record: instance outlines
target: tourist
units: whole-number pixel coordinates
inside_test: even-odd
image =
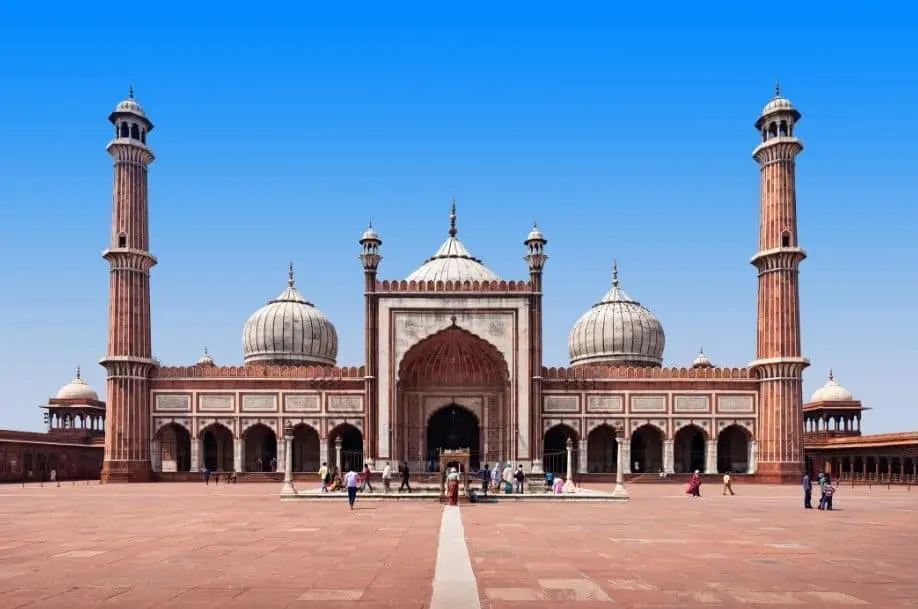
[[[731,496],[735,495],[735,494],[732,488],[732,481],[730,472],[729,471],[724,474],[723,479],[723,496],[727,495],[728,491]]]
[[[491,475],[487,463],[485,463],[482,467],[479,472],[479,476],[481,481],[481,491],[483,495],[487,495]]]
[[[558,477],[554,479],[553,486],[553,490],[555,494],[559,495],[563,493],[563,489],[565,481],[562,477]]]
[[[276,457],[272,457],[271,461],[270,462],[270,471],[272,472],[276,472],[277,470],[277,461]]]
[[[820,491],[820,497],[819,502],[817,508],[821,510],[824,508],[825,492],[825,488],[827,481],[826,477],[824,473],[820,473],[818,476],[818,483]]]
[[[214,475],[215,485],[219,485],[221,472],[219,469],[214,472]]]
[[[391,486],[392,467],[388,461],[385,464],[382,474],[382,478],[384,493],[389,493]]]
[[[693,497],[701,497],[700,492],[701,481],[700,474],[700,470],[695,470],[688,485],[685,492]]]
[[[823,502],[819,509],[822,510],[833,511],[833,500],[834,494],[837,489],[835,485],[832,484],[831,480],[827,475],[827,482],[823,492]]]
[[[52,468],[50,471],[50,475],[49,478],[50,482],[55,482],[57,479],[57,474],[56,469]]]
[[[322,462],[321,466],[318,472],[318,475],[320,479],[322,492],[327,492],[330,479],[330,471],[327,465],[327,462]]]
[[[511,463],[507,462],[503,470],[502,474],[502,478],[504,486],[504,492],[508,494],[512,493],[514,478],[514,472]]]
[[[515,472],[514,477],[516,484],[516,491],[518,494],[522,494],[524,489],[524,484],[525,476],[522,465],[520,464]]]
[[[360,491],[362,492],[366,489],[373,493],[373,490],[370,478],[371,476],[371,471],[368,463],[365,463],[362,470],[361,479]]]
[[[205,485],[209,484],[210,475],[210,471],[208,470],[206,466],[205,466],[201,468],[201,470],[202,476],[205,483]]]
[[[496,462],[492,471],[491,472],[491,484],[495,492],[499,492],[499,487],[501,476],[501,471],[499,462]]]
[[[458,496],[460,475],[455,467],[451,467],[447,476],[447,486],[449,501],[449,505],[458,505]]]
[[[358,474],[351,469],[345,476],[345,485],[346,485],[348,501],[350,509],[353,510],[358,490]]]
[[[401,485],[397,492],[402,492],[403,489],[407,489],[410,494],[412,490],[409,483],[410,472],[407,460],[399,466],[399,471],[401,475]]]
[[[812,484],[811,479],[808,473],[805,473],[803,477],[802,485],[804,493],[804,509],[812,509],[811,501],[812,495]]]

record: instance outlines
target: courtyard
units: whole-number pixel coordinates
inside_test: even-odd
[[[722,497],[718,486],[706,485],[701,499],[691,500],[679,485],[630,485],[630,503],[511,503],[461,506],[458,511],[430,502],[361,502],[350,512],[343,495],[340,502],[280,502],[277,484],[210,485],[196,484],[104,485],[0,485],[0,557],[0,608],[175,607],[421,608],[460,609],[471,606],[486,608],[599,607],[918,607],[913,541],[918,535],[918,489],[841,487],[834,512],[804,511],[798,488],[737,484],[735,497]]]

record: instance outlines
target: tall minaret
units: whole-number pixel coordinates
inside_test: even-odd
[[[376,292],[376,283],[378,267],[382,259],[379,250],[382,242],[378,234],[374,229],[371,222],[359,241],[361,248],[360,260],[364,269],[365,285],[365,357],[366,373],[365,384],[367,412],[364,453],[366,461],[379,457],[391,457],[390,434],[388,429],[378,429],[378,380],[379,358],[378,323],[378,298]],[[383,451],[379,438],[379,434],[385,434],[385,442],[381,444],[389,448]]]
[[[761,167],[759,252],[750,261],[758,269],[757,358],[751,365],[760,379],[759,422],[757,441],[756,473],[771,481],[799,481],[804,466],[802,372],[810,363],[801,355],[801,336],[799,286],[799,264],[807,257],[798,240],[795,182],[795,159],[804,147],[795,134],[795,127],[801,115],[776,87],[774,98],[768,102],[755,125],[762,139],[752,155]]]
[[[109,117],[116,133],[106,149],[114,160],[113,211],[110,247],[102,255],[110,264],[109,324],[107,356],[100,361],[107,371],[107,419],[102,479],[108,482],[140,482],[149,480],[151,473],[151,418],[149,378],[156,365],[151,351],[150,270],[157,262],[149,251],[148,190],[148,166],[155,158],[147,144],[147,137],[153,126],[136,100],[132,86],[128,98],[120,103]]]
[[[548,242],[535,222],[524,244],[527,249],[527,254],[524,258],[529,267],[531,290],[529,307],[530,371],[530,413],[531,431],[529,441],[531,455],[533,459],[531,466],[532,473],[538,474],[543,472],[543,427],[541,419],[542,407],[542,335],[543,316],[542,311],[542,277],[544,266],[548,259],[545,248]]]

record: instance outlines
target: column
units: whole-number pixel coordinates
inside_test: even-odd
[[[151,458],[151,465],[154,472],[160,473],[162,470],[162,456],[160,440],[157,438],[152,439],[150,444]]]
[[[576,468],[577,473],[583,474],[588,473],[588,440],[580,440],[578,443],[578,452]]]
[[[202,460],[203,452],[203,439],[199,438],[192,438],[191,445],[190,468],[191,472],[196,472],[200,471],[203,465]]]
[[[319,442],[320,454],[320,463],[324,463],[328,466],[328,442],[327,437],[321,437]]]
[[[573,462],[573,440],[569,437],[566,441],[566,477],[563,489],[564,493],[573,493],[575,489],[573,478],[574,463]]]
[[[624,431],[622,427],[616,427],[615,433],[616,437],[616,462],[616,485],[612,494],[614,498],[622,500],[629,500],[629,495],[623,484],[624,478],[623,470],[624,464],[623,451],[623,445]]]
[[[748,459],[747,474],[756,474],[757,448],[757,444],[754,440],[749,442],[748,449]]]
[[[705,474],[717,474],[717,445],[716,440],[707,440],[705,445],[706,449]]]
[[[233,453],[234,472],[240,473],[244,471],[243,465],[244,463],[244,444],[242,438],[234,438],[233,443],[234,455]]]
[[[284,459],[282,467],[284,472],[284,480],[281,493],[283,495],[295,495],[296,491],[292,482],[292,444],[294,433],[292,427],[286,427],[283,433],[283,449]]]
[[[663,469],[666,474],[674,474],[674,440],[664,440],[663,447]]]
[[[632,472],[631,449],[631,445],[630,441],[623,439],[622,443],[623,455],[623,474],[631,474]]]
[[[288,445],[286,438],[282,436],[283,440],[277,443],[277,453],[276,457],[277,461],[277,471],[282,472],[286,472],[286,464],[287,462],[286,457]],[[291,465],[292,463],[292,447],[290,451],[291,457]]]
[[[338,472],[341,473],[342,461],[342,454],[341,456],[342,448],[342,440],[339,435],[335,440],[335,462]]]

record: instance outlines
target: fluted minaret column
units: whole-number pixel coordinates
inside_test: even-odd
[[[363,252],[359,257],[364,268],[365,286],[365,372],[366,434],[364,452],[364,460],[375,470],[375,457],[392,458],[392,448],[389,444],[392,439],[389,429],[379,429],[379,421],[378,370],[379,366],[378,323],[378,299],[376,293],[376,282],[378,266],[383,257],[378,253],[382,242],[371,223],[359,241]],[[396,422],[389,420],[390,425]]]
[[[107,372],[107,419],[102,479],[107,482],[141,482],[151,478],[151,422],[149,378],[156,365],[152,357],[150,314],[150,270],[157,262],[149,251],[148,194],[147,181],[148,167],[155,157],[147,145],[147,136],[154,127],[134,98],[132,88],[127,100],[120,103],[109,117],[115,128],[115,135],[106,148],[114,160],[113,210],[110,247],[102,255],[110,264],[110,293],[107,355],[101,361]]]
[[[798,241],[795,182],[795,159],[804,147],[794,133],[801,115],[776,87],[775,97],[767,104],[755,125],[762,139],[752,155],[761,167],[759,251],[751,261],[758,271],[757,338],[757,359],[751,364],[760,379],[759,426],[757,430],[757,473],[773,481],[798,481],[804,468],[802,372],[810,363],[802,356],[799,296],[799,266],[806,256]]]
[[[542,310],[542,277],[544,266],[549,257],[544,251],[548,241],[535,223],[524,244],[527,248],[527,254],[524,259],[528,262],[530,275],[529,332],[530,397],[530,422],[529,445],[532,458],[531,474],[540,474],[544,473],[543,464],[542,393],[542,325],[543,321]]]

